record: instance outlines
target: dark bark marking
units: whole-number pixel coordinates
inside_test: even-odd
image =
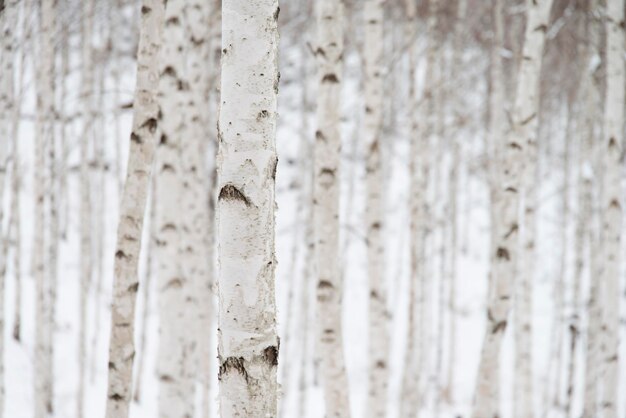
[[[245,361],[243,357],[229,357],[220,364],[218,375],[218,380],[222,380],[222,376],[226,375],[232,371],[239,373],[247,382],[249,377],[247,372],[245,368]]]
[[[509,251],[506,248],[500,247],[497,249],[496,256],[499,259],[503,259],[507,261],[510,261],[510,255]]]
[[[147,128],[150,133],[154,133],[156,131],[157,125],[157,120],[154,118],[148,118],[141,126],[141,128]]]
[[[142,140],[140,137],[133,132],[132,134],[131,132],[131,138],[130,136],[131,142],[137,143],[135,144],[141,145],[143,141]]]
[[[218,199],[228,201],[238,201],[243,202],[246,206],[250,206],[250,202],[248,198],[237,188],[231,184],[228,184],[221,188]]]
[[[336,74],[332,73],[328,73],[330,74],[325,74],[322,79],[322,83],[339,83],[339,80]]]
[[[279,351],[277,347],[275,346],[269,346],[263,350],[263,360],[271,366],[277,366],[278,364],[278,359]]]

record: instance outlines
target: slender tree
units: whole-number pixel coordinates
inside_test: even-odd
[[[383,90],[384,0],[365,0],[363,13],[365,38],[364,47],[364,84],[365,92],[364,141],[367,148],[366,177],[367,188],[365,220],[366,224],[368,249],[369,307],[369,373],[368,416],[372,418],[383,418],[386,414],[386,407],[388,380],[389,346],[389,323],[390,313],[387,307],[387,291],[384,278],[384,245],[382,232],[384,223],[384,196],[382,156]]]
[[[134,341],[134,313],[139,282],[137,273],[144,215],[151,174],[157,131],[158,104],[157,97],[159,78],[158,56],[161,46],[165,3],[164,0],[144,0],[141,9],[141,24],[137,63],[138,67],[134,106],[134,112],[126,180],[121,204],[115,255],[113,300],[108,369],[108,390],[106,412],[106,418],[128,418],[131,393],[133,360],[135,352]]]
[[[339,127],[339,100],[342,75],[343,53],[343,2],[339,0],[322,0],[317,3],[318,42],[315,52],[318,63],[318,92],[317,115],[318,128],[315,135],[314,166],[315,179],[314,190],[315,246],[317,264],[318,336],[318,349],[321,355],[321,364],[326,405],[326,416],[330,418],[348,418],[350,414],[348,387],[343,348],[343,337],[341,324],[342,284],[338,262],[339,258],[339,154],[341,146]]]
[[[277,413],[277,386],[278,338],[276,330],[274,229],[275,183],[277,159],[275,146],[278,82],[278,0],[228,0],[223,2],[222,19],[222,47],[221,96],[218,128],[219,133],[217,224],[219,304],[218,330],[219,388],[219,403],[222,418],[231,418],[245,415],[274,417]]]
[[[622,196],[621,181],[623,150],[624,106],[626,71],[624,60],[625,37],[624,26],[624,0],[612,0],[607,2],[606,27],[606,91],[604,112],[604,138],[603,142],[604,168],[602,211],[602,225],[604,258],[605,308],[602,327],[606,334],[604,339],[605,347],[602,354],[604,364],[603,369],[602,416],[606,418],[618,418],[619,370],[620,301],[621,297],[620,278],[620,267],[622,216]]]

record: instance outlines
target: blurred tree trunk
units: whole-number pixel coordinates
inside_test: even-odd
[[[89,150],[93,140],[92,136],[93,130],[93,104],[94,72],[92,35],[94,16],[94,0],[85,0],[82,5],[82,31],[81,35],[82,47],[81,89],[82,103],[81,108],[83,125],[83,134],[80,143],[80,238],[81,253],[80,258],[80,267],[79,338],[78,344],[79,366],[77,418],[82,418],[84,413],[84,395],[86,383],[87,343],[87,297],[92,278],[93,265],[92,254],[91,205],[91,188],[89,162]]]
[[[108,388],[106,414],[106,418],[128,418],[131,395],[133,361],[135,352],[134,341],[134,315],[138,285],[138,266],[144,215],[150,181],[157,129],[158,106],[157,97],[159,81],[159,50],[161,49],[165,0],[143,0],[141,11],[141,24],[137,63],[137,82],[135,94],[133,123],[131,135],[127,175],[121,204],[115,255],[115,273],[113,293],[111,329],[108,369]]]
[[[188,243],[183,240],[183,219],[180,215],[183,193],[183,179],[181,155],[183,148],[192,137],[191,124],[192,114],[188,104],[192,96],[185,60],[188,52],[183,15],[185,0],[169,0],[165,12],[165,26],[163,32],[163,43],[160,57],[159,126],[161,133],[156,152],[155,176],[156,188],[155,211],[156,229],[156,269],[159,293],[159,342],[157,358],[157,374],[159,381],[159,416],[163,418],[188,417],[193,415],[194,385],[189,376],[193,362],[191,340],[195,333],[187,328],[193,326],[196,318],[191,317],[197,290],[193,288],[192,278],[188,276],[182,259],[183,255],[182,246]],[[185,207],[185,217],[191,216]]]
[[[275,283],[275,179],[277,160],[275,145],[278,83],[278,0],[261,0],[253,3],[238,1],[224,1],[222,12],[222,40],[223,52],[221,78],[221,105],[218,128],[219,137],[217,222],[219,299],[218,343],[219,375],[219,403],[222,418],[232,418],[242,416],[274,417],[277,413],[277,391],[278,339],[276,328]]]
[[[51,185],[46,179],[46,151],[54,147],[54,75],[55,67],[54,63],[56,47],[56,0],[43,0],[40,7],[39,24],[39,61],[36,62],[37,104],[35,175],[35,230],[33,255],[36,289],[35,376],[35,418],[41,418],[53,412],[53,382],[52,369],[53,359],[52,355],[53,317],[52,294],[53,290],[54,260],[47,260],[45,253],[45,204],[52,194]],[[53,256],[50,245],[48,255]],[[50,263],[50,268],[46,269],[46,262]],[[50,243],[57,237],[51,236]]]
[[[409,212],[410,236],[409,240],[410,256],[409,293],[407,331],[407,343],[405,351],[405,367],[403,371],[400,405],[400,418],[411,418],[416,416],[419,407],[420,357],[419,349],[421,345],[418,341],[420,322],[421,303],[420,292],[423,277],[424,237],[421,233],[424,220],[422,212],[426,186],[425,180],[422,176],[422,167],[421,163],[423,152],[420,152],[421,139],[419,135],[419,122],[416,72],[417,62],[417,45],[416,38],[418,26],[416,4],[414,0],[405,0],[406,19],[405,24],[405,43],[408,47],[409,102],[408,106],[409,112],[407,116],[410,122],[410,141],[409,150],[410,159]]]
[[[343,2],[339,0],[320,0],[317,4],[318,39],[315,54],[318,61],[318,92],[317,115],[318,126],[315,136],[314,157],[315,161],[314,208],[317,273],[318,348],[320,352],[327,418],[350,418],[349,392],[343,349],[342,316],[342,292],[343,282],[340,275],[339,260],[339,180],[341,139],[339,126],[340,110],[339,106],[341,89],[343,58]]]
[[[518,215],[520,188],[529,183],[528,179],[535,171],[539,79],[545,36],[552,0],[527,0],[527,25],[524,40],[523,57],[518,78],[512,130],[506,139],[503,137],[496,142],[507,141],[502,147],[502,159],[498,167],[499,175],[494,211],[495,244],[492,249],[493,292],[488,302],[487,315],[487,327],[480,360],[473,413],[473,418],[493,418],[499,415],[499,360],[502,342],[508,321],[518,253],[519,219]],[[531,275],[526,269],[520,276],[520,287],[525,290],[523,299],[516,301],[516,305],[522,302],[519,318],[523,331],[517,345],[516,356],[517,371],[516,378],[517,403],[515,410],[518,417],[527,418],[532,416],[532,365],[529,349],[531,330]],[[528,225],[532,225],[532,219],[528,219]],[[497,22],[501,16],[495,16]],[[497,1],[496,10],[500,7]]]
[[[619,367],[620,301],[622,297],[620,282],[622,211],[621,177],[622,171],[623,145],[625,69],[624,56],[625,41],[624,24],[624,0],[607,0],[606,29],[607,38],[606,51],[606,87],[604,125],[604,143],[602,148],[604,156],[604,173],[602,211],[602,226],[604,254],[604,278],[606,299],[602,302],[605,307],[602,327],[605,332],[605,349],[602,354],[603,362],[603,382],[602,417],[607,418],[617,418],[619,397]]]
[[[586,229],[585,233],[588,244],[588,250],[587,254],[589,277],[589,291],[587,303],[587,326],[586,339],[584,385],[583,418],[597,418],[598,385],[600,374],[600,362],[599,353],[601,330],[601,317],[602,311],[600,303],[601,277],[598,270],[598,255],[600,242],[598,238],[597,219],[598,214],[594,202],[594,185],[599,186],[598,165],[598,137],[599,127],[597,123],[598,115],[602,107],[598,74],[600,58],[601,33],[598,12],[598,0],[590,0],[587,13],[588,27],[587,31],[588,49],[586,60],[586,68],[583,78],[583,101],[585,117],[585,124],[581,146],[581,154],[582,162],[580,170],[584,180],[581,199],[587,204],[587,216],[583,217],[583,213],[579,213],[579,223],[583,223]]]
[[[0,11],[0,137],[3,142],[0,146],[0,278],[0,411],[0,417],[4,417],[5,393],[5,355],[4,332],[6,327],[5,306],[5,295],[7,256],[11,236],[9,227],[6,232],[2,231],[4,216],[4,194],[6,173],[8,172],[9,154],[9,141],[12,137],[13,157],[13,183],[15,183],[17,174],[16,158],[18,153],[17,148],[18,144],[14,128],[19,122],[19,109],[16,113],[14,61],[16,57],[15,50],[17,45],[15,32],[19,11],[19,0],[8,0]],[[16,205],[12,203],[10,214],[11,218],[15,217],[15,212]],[[14,187],[12,201],[16,203],[18,196]]]
[[[389,337],[390,313],[387,306],[387,289],[385,277],[383,232],[384,226],[384,178],[382,158],[383,93],[384,0],[365,0],[363,13],[364,25],[364,100],[365,104],[364,123],[364,142],[367,150],[366,173],[366,208],[365,215],[367,247],[367,263],[369,286],[369,365],[368,418],[383,418],[386,414],[387,392],[389,375]]]

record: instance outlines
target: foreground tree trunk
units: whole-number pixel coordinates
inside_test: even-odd
[[[138,69],[134,105],[134,112],[126,180],[120,210],[120,221],[118,227],[115,261],[111,330],[108,367],[109,371],[106,418],[128,418],[132,383],[132,368],[135,351],[134,344],[134,318],[138,281],[138,266],[144,216],[150,181],[157,129],[158,107],[157,96],[159,81],[158,57],[161,44],[165,0],[144,0],[141,9],[141,24],[137,63]]]
[[[219,403],[222,418],[231,418],[243,416],[275,417],[277,413],[277,386],[278,338],[276,330],[274,233],[275,181],[277,159],[275,145],[278,80],[278,33],[277,22],[279,10],[277,0],[224,0],[222,12],[222,40],[221,105],[218,128],[219,132],[217,226],[219,298],[218,342],[219,376]]]
[[[607,59],[606,74],[606,87],[604,125],[604,173],[602,211],[602,226],[604,253],[604,278],[606,299],[602,302],[605,307],[603,322],[605,349],[603,353],[604,371],[602,413],[603,418],[617,418],[619,394],[619,366],[620,302],[621,296],[620,277],[622,213],[621,175],[623,152],[624,99],[625,77],[624,50],[625,46],[624,33],[624,0],[609,0],[607,4],[606,27],[607,38],[606,55]]]
[[[536,148],[539,77],[546,31],[552,0],[526,0],[528,17],[524,41],[523,56],[518,80],[512,131],[501,148],[502,158],[499,164],[499,184],[494,211],[494,237],[496,241],[493,246],[491,259],[493,280],[493,292],[488,303],[487,314],[487,327],[479,365],[473,413],[472,418],[494,418],[498,416],[499,359],[503,337],[506,329],[511,303],[512,291],[518,254],[517,245],[519,230],[518,210],[520,201],[519,192],[522,185],[520,180],[525,168],[524,161],[534,158],[535,153],[528,151]],[[526,376],[521,384],[521,392],[526,400],[524,405],[516,406],[516,410],[525,409],[517,413],[519,417],[532,417],[532,395],[530,385],[527,380],[531,370],[530,353],[523,354],[523,359],[521,372]],[[521,280],[528,281],[528,274],[521,274]],[[531,286],[529,282],[522,286]]]
[[[330,418],[348,418],[350,414],[347,378],[343,350],[343,341],[341,321],[342,291],[342,283],[339,266],[339,172],[341,140],[339,129],[339,103],[343,58],[343,4],[341,0],[320,0],[317,5],[318,42],[315,54],[318,61],[318,95],[317,112],[318,128],[316,132],[314,156],[315,164],[314,200],[315,240],[318,280],[317,284],[318,316],[318,347],[321,357],[321,365],[326,405],[326,416]]]
[[[389,358],[389,322],[390,314],[387,308],[387,292],[384,276],[384,241],[382,232],[384,227],[384,194],[382,154],[383,89],[384,0],[366,0],[364,6],[365,41],[364,46],[364,96],[365,104],[364,127],[364,142],[367,149],[366,177],[367,187],[365,220],[367,233],[367,250],[369,291],[369,381],[368,406],[367,411],[370,418],[385,418],[389,372],[388,368]]]

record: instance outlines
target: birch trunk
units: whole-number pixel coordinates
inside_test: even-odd
[[[519,229],[518,211],[520,187],[524,185],[520,180],[527,166],[523,163],[535,155],[532,151],[536,146],[539,79],[545,36],[552,0],[527,0],[527,26],[524,40],[523,55],[517,86],[517,92],[513,116],[513,128],[502,147],[502,159],[498,168],[500,186],[496,193],[494,212],[494,236],[496,240],[491,257],[493,280],[493,294],[488,303],[487,314],[487,327],[479,365],[473,413],[472,418],[494,418],[498,416],[499,359],[503,337],[507,324],[518,253],[517,244]],[[518,416],[532,417],[532,393],[529,385],[523,385],[524,397],[528,402],[522,406],[516,406],[516,410],[523,409]],[[528,274],[521,274],[521,280],[530,284]],[[527,355],[525,367],[530,370],[531,364]]]
[[[419,160],[419,149],[420,143],[417,108],[418,102],[416,83],[417,51],[415,39],[416,32],[416,3],[412,0],[405,0],[406,17],[405,40],[408,45],[409,65],[408,73],[409,81],[409,94],[410,144],[410,191],[409,195],[410,237],[409,241],[410,249],[409,299],[408,314],[407,344],[405,352],[405,361],[406,367],[403,374],[400,404],[400,418],[412,418],[416,416],[419,406],[419,383],[420,377],[419,350],[418,337],[420,320],[419,315],[420,296],[419,291],[421,287],[422,267],[420,263],[423,259],[424,243],[423,237],[420,233],[423,220],[421,210],[425,187],[422,181]]]
[[[5,292],[7,256],[10,234],[10,227],[5,235],[2,230],[4,214],[4,191],[5,179],[8,168],[8,159],[9,140],[14,132],[14,126],[18,124],[15,109],[15,96],[14,85],[15,77],[13,65],[15,57],[14,50],[17,43],[15,33],[19,2],[15,0],[8,0],[4,6],[4,10],[0,11],[0,137],[3,142],[0,146],[0,236],[1,243],[0,256],[0,386],[0,417],[4,417],[5,393],[5,355],[4,332],[6,327],[5,306]],[[18,144],[16,136],[13,136],[13,180],[15,184],[17,172],[15,158],[18,152],[17,148]],[[11,217],[15,216],[14,210],[18,206],[11,204]],[[14,188],[13,202],[17,201],[18,197]]]
[[[625,40],[624,25],[625,0],[612,0],[607,2],[606,29],[607,36],[606,57],[606,85],[603,152],[604,156],[604,172],[602,214],[602,225],[604,256],[604,278],[606,299],[602,303],[605,308],[602,327],[606,334],[604,339],[605,347],[603,354],[604,370],[602,408],[602,417],[607,418],[617,418],[619,395],[619,365],[620,303],[621,295],[620,278],[622,211],[621,174],[623,153],[624,91],[626,79],[624,57]]]
[[[214,137],[213,121],[205,109],[211,108],[210,91],[214,84],[213,75],[218,67],[209,59],[212,53],[210,32],[211,26],[217,26],[211,19],[213,13],[207,1],[201,0],[185,1],[184,13],[185,17],[188,67],[188,78],[191,90],[191,96],[188,104],[190,120],[189,127],[189,135],[181,152],[183,181],[182,202],[189,216],[182,219],[183,242],[189,243],[182,248],[183,253],[182,258],[186,276],[190,278],[196,296],[192,295],[194,320],[197,324],[197,333],[191,336],[189,344],[196,347],[191,360],[200,367],[190,367],[189,378],[198,382],[202,396],[201,417],[209,417],[209,393],[211,381],[211,356],[214,340],[214,259],[214,247],[215,185],[216,179],[215,170],[208,174],[206,165],[207,143],[218,144]],[[215,160],[215,148],[211,147],[212,164]]]
[[[602,108],[599,85],[597,81],[597,66],[594,67],[594,60],[599,62],[600,24],[597,14],[598,0],[591,0],[589,6],[588,18],[589,22],[587,37],[589,44],[589,54],[587,58],[587,66],[583,81],[584,90],[585,124],[584,137],[581,146],[581,156],[583,160],[581,167],[581,173],[584,177],[583,188],[583,198],[588,202],[588,217],[578,219],[586,225],[586,238],[588,242],[589,290],[587,305],[587,328],[586,337],[584,395],[582,418],[595,418],[597,414],[597,388],[599,377],[599,344],[601,324],[601,313],[599,297],[600,283],[600,276],[597,272],[597,248],[600,244],[598,239],[594,221],[597,214],[593,202],[593,185],[598,179],[594,172],[597,167],[596,161],[597,145],[596,122],[598,114],[598,109]]]
[[[141,11],[141,28],[137,59],[138,65],[133,122],[131,137],[126,181],[121,204],[114,266],[115,276],[114,282],[109,359],[108,391],[106,413],[106,418],[128,418],[131,393],[133,360],[135,352],[134,343],[134,315],[138,285],[138,277],[137,273],[144,215],[151,174],[152,163],[156,139],[158,110],[157,96],[159,80],[158,54],[161,46],[162,30],[165,4],[163,0],[143,0]]]
[[[451,231],[450,236],[450,281],[448,301],[448,306],[450,314],[448,361],[446,387],[443,396],[450,404],[454,405],[455,373],[455,366],[457,342],[456,336],[457,324],[456,290],[458,246],[458,205],[459,175],[461,160],[461,149],[460,136],[457,132],[452,145],[453,158],[449,189]],[[453,62],[455,79],[461,78],[463,70],[464,38],[465,21],[467,12],[467,0],[459,0],[457,4],[457,10],[455,30],[455,41]],[[461,118],[462,109],[459,109],[456,117]]]
[[[80,220],[80,243],[81,247],[80,264],[80,295],[79,308],[80,312],[79,339],[79,371],[77,409],[77,417],[82,418],[84,413],[84,395],[86,379],[87,315],[87,294],[92,279],[91,206],[89,160],[89,146],[92,141],[93,105],[92,99],[94,83],[92,49],[92,35],[94,8],[94,0],[87,0],[83,2],[82,31],[82,77],[81,84],[82,105],[83,137],[80,143],[80,191],[81,195]]]
[[[384,241],[382,232],[384,227],[384,184],[382,161],[383,86],[384,0],[365,0],[364,7],[365,38],[364,45],[364,98],[365,104],[364,127],[364,141],[367,148],[366,175],[366,207],[365,218],[366,226],[369,291],[369,373],[368,414],[369,418],[383,418],[386,413],[387,393],[389,374],[388,366],[389,360],[389,323],[390,313],[387,308],[387,291],[384,276]]]
[[[183,229],[179,209],[182,197],[182,170],[181,153],[183,144],[189,137],[189,124],[186,106],[191,94],[185,63],[186,47],[183,18],[184,0],[169,0],[166,7],[162,51],[160,55],[161,77],[159,98],[161,134],[156,153],[155,179],[156,183],[155,215],[156,225],[156,266],[159,294],[159,345],[157,359],[157,373],[159,381],[159,416],[163,418],[191,417],[193,413],[193,381],[188,378],[191,363],[189,342],[191,333],[185,328],[195,322],[189,315],[193,309],[185,304],[194,294],[190,277],[185,274],[182,261]]]
[[[320,0],[317,4],[318,44],[315,53],[318,63],[318,93],[317,114],[318,128],[316,132],[314,153],[315,167],[314,200],[315,240],[318,280],[317,285],[318,339],[326,405],[326,416],[330,418],[349,418],[350,412],[348,386],[343,349],[343,341],[341,321],[342,303],[342,283],[339,266],[339,173],[341,140],[339,128],[339,102],[342,76],[343,56],[343,2],[339,0]]]
[[[54,147],[54,70],[56,23],[56,0],[43,0],[40,8],[39,49],[40,60],[37,64],[37,119],[36,138],[35,221],[34,264],[36,288],[35,382],[35,418],[42,418],[48,413],[53,413],[52,350],[51,334],[53,325],[53,320],[51,316],[51,283],[45,279],[50,279],[51,270],[47,271],[45,267],[47,260],[45,254],[45,227],[44,223],[46,195],[47,193],[45,176],[46,162],[45,152],[48,147]]]
[[[275,145],[278,80],[278,0],[224,0],[222,12],[222,41],[221,104],[218,127],[219,140],[217,226],[219,298],[218,343],[219,375],[219,403],[222,418],[232,418],[240,416],[277,416],[277,390],[278,338],[276,330],[274,233],[275,179],[277,160]]]

